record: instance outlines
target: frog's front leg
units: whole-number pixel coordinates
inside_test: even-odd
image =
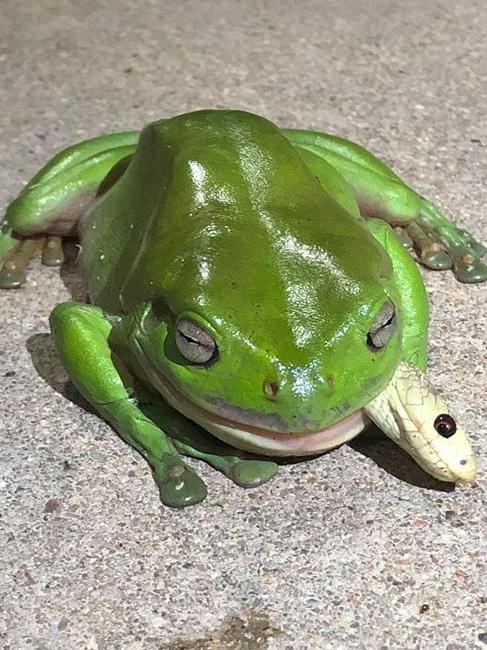
[[[334,167],[347,181],[353,190],[363,217],[377,217],[404,231],[402,239],[406,244],[412,244],[421,263],[433,269],[445,269],[453,267],[456,278],[463,282],[479,282],[487,280],[487,268],[480,259],[487,250],[467,232],[457,227],[442,214],[439,208],[407,186],[392,170],[362,147],[348,140],[318,132],[295,130],[283,130],[284,134],[299,149],[312,153]]]
[[[223,473],[236,484],[245,488],[255,487],[271,479],[278,472],[278,466],[276,462],[269,460],[262,460],[247,453],[234,448],[216,438],[185,417],[165,402],[160,395],[152,391],[144,390],[138,387],[137,394],[140,398],[139,404],[141,409],[154,422],[159,423],[171,440],[175,447],[181,454],[202,460]]]
[[[204,500],[207,488],[194,471],[185,465],[176,449],[164,432],[140,409],[131,387],[133,383],[130,373],[110,346],[109,338],[112,326],[99,308],[72,302],[57,305],[49,318],[58,351],[72,381],[83,396],[112,424],[124,441],[139,451],[152,467],[162,502],[172,507],[182,507]]]

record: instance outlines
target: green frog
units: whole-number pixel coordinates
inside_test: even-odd
[[[480,259],[486,249],[445,218],[437,207],[411,189],[384,164],[356,143],[315,131],[282,129],[260,116],[243,111],[203,110],[156,121],[139,132],[116,133],[81,142],[55,156],[8,207],[0,236],[0,287],[17,288],[25,282],[28,263],[38,252],[47,266],[63,263],[62,237],[77,235],[81,246],[80,266],[88,287],[89,303],[67,302],[55,306],[49,320],[59,354],[75,387],[151,465],[163,504],[181,508],[206,497],[206,485],[181,455],[201,458],[244,488],[259,485],[277,474],[279,457],[315,455],[350,440],[373,422],[436,479],[467,484],[475,479],[476,460],[466,433],[425,378],[429,302],[412,251],[419,262],[433,269],[451,269],[461,282],[485,281],[487,270]]]

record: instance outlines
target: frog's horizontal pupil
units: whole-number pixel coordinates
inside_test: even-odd
[[[391,318],[385,324],[374,331],[369,332],[367,339],[367,341],[369,348],[377,350],[383,348],[388,342],[392,336],[394,332],[395,322],[395,315],[393,314]]]
[[[191,321],[185,320],[180,320],[176,327],[176,345],[183,356],[190,361],[199,365],[208,365],[216,360],[217,356],[217,347],[215,342],[209,333]]]
[[[189,343],[199,345],[204,345],[202,344],[193,338],[181,331],[179,331],[179,334]]]
[[[388,300],[383,306],[376,318],[374,323],[367,336],[367,345],[373,352],[381,349],[387,344],[394,334],[396,322],[395,310],[393,304]]]
[[[456,424],[454,419],[450,415],[446,414],[439,414],[435,420],[434,425],[435,430],[443,437],[448,438],[454,435],[456,431]]]

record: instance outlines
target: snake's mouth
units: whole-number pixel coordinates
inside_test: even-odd
[[[359,409],[329,426],[314,430],[290,431],[276,431],[259,425],[259,413],[253,413],[254,424],[235,419],[229,418],[207,410],[194,402],[173,384],[167,376],[151,363],[150,368],[145,367],[145,372],[149,374],[152,384],[171,406],[209,432],[230,445],[243,450],[271,456],[299,456],[312,455],[337,446],[357,435],[370,421],[363,409]]]

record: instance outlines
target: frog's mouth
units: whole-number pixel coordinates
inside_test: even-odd
[[[151,364],[150,368],[145,367],[145,372],[150,375],[151,383],[171,406],[209,432],[228,444],[243,450],[273,456],[303,456],[315,454],[337,446],[354,437],[371,422],[363,409],[359,409],[330,426],[321,429],[313,430],[278,432],[259,426],[259,413],[251,414],[256,424],[250,424],[211,412],[196,404],[179,390],[170,380]]]

